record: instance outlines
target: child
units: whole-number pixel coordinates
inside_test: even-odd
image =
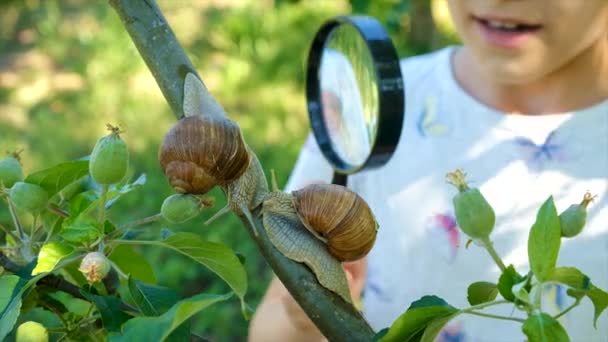
[[[563,239],[557,265],[579,267],[599,288],[608,289],[608,0],[448,0],[450,13],[465,46],[446,48],[437,52],[402,61],[407,106],[401,140],[393,158],[381,168],[350,176],[348,186],[359,193],[369,204],[379,221],[380,229],[375,246],[366,259],[345,265],[353,296],[358,297],[363,292],[363,314],[376,331],[387,327],[414,301],[427,294],[438,295],[457,308],[467,308],[466,289],[474,281],[496,282],[501,272],[484,249],[473,244],[465,249],[467,237],[457,229],[451,200],[456,190],[445,181],[445,173],[461,168],[468,174],[473,186],[479,187],[496,212],[497,220],[492,236],[494,246],[505,262],[525,274],[528,270],[527,239],[539,207],[552,194],[559,212],[580,201],[587,190],[598,196],[589,206],[586,229],[574,239]],[[274,279],[251,324],[250,341],[319,341],[324,339],[278,280]],[[461,314],[449,323],[438,337],[438,341],[525,341],[520,323]],[[586,297],[577,308],[559,319],[574,341],[608,341],[608,314],[604,312],[593,329],[593,307]],[[289,191],[313,182],[330,180],[331,170],[310,138],[299,158],[288,185]],[[543,309],[559,312],[572,303],[563,286],[551,285],[543,301]],[[486,311],[496,315],[525,317],[510,304],[503,304]]]

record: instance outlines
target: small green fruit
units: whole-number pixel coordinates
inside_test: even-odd
[[[108,129],[112,131],[110,134],[98,140],[90,156],[89,167],[90,174],[97,183],[107,185],[117,183],[126,175],[128,165],[129,155],[126,143],[119,136],[119,128],[108,125]]]
[[[584,196],[584,197],[580,204],[573,204],[569,206],[566,210],[559,215],[561,230],[561,235],[568,238],[573,237],[579,234],[583,229],[586,222],[587,212],[587,207],[589,203],[593,200],[594,196],[593,197],[588,191]]]
[[[477,188],[469,188],[465,180],[465,175],[461,170],[457,170],[448,174],[448,180],[459,189],[459,193],[453,198],[453,202],[457,224],[463,232],[473,239],[485,239],[489,237],[495,225],[495,215],[494,210]]]
[[[48,332],[45,327],[41,324],[37,322],[32,321],[28,321],[23,323],[17,328],[16,335],[16,342],[47,342],[49,339]]]
[[[161,214],[163,218],[172,223],[182,223],[194,218],[200,214],[202,208],[208,206],[205,203],[195,196],[190,194],[174,194],[174,195],[167,197],[164,201],[161,207]]]
[[[102,280],[107,276],[111,269],[111,265],[110,262],[103,253],[97,252],[92,252],[85,255],[79,267],[79,271],[83,273],[90,284],[98,282]]]
[[[2,185],[6,188],[12,187],[14,183],[18,182],[23,180],[23,173],[20,161],[19,162],[18,154],[14,153],[0,160],[0,185]]]
[[[16,182],[11,188],[9,194],[10,199],[15,206],[20,209],[29,212],[33,214],[37,214],[44,210],[46,207],[48,199],[48,195],[46,191],[38,185],[21,182]]]

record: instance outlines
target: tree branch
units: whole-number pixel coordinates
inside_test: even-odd
[[[331,341],[371,341],[375,333],[357,310],[334,293],[321,286],[312,272],[305,265],[292,261],[281,254],[269,241],[258,215],[256,216],[254,228],[241,216],[241,221],[255,241],[262,255],[291,294],[326,337]],[[177,118],[183,117],[183,87],[186,74],[191,72],[201,79],[180,45],[166,20],[154,0],[109,0],[156,80],[164,96]],[[259,234],[253,234],[255,228]]]
[[[88,301],[80,292],[84,290],[77,286],[54,274],[50,274],[38,280],[37,285],[41,285],[50,287],[69,294],[76,298]],[[6,270],[12,273],[17,274],[21,270],[21,266],[17,265],[0,251],[0,265]],[[138,309],[122,301],[121,306],[121,310],[136,312],[140,312]]]

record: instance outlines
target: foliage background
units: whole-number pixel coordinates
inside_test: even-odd
[[[26,173],[89,154],[96,140],[105,134],[105,123],[116,123],[127,132],[124,136],[131,153],[130,172],[133,178],[145,172],[148,182],[144,188],[123,198],[109,213],[112,220],[121,223],[157,213],[164,198],[172,193],[162,174],[157,161],[158,147],[165,133],[175,120],[154,80],[109,4],[104,1],[69,0],[59,1],[16,0],[0,2],[0,152],[24,148],[22,159]],[[319,25],[333,15],[357,13],[373,15],[385,25],[402,57],[429,51],[457,41],[447,17],[444,0],[343,0],[329,1],[245,0],[211,0],[205,1],[159,0],[159,4],[171,26],[210,90],[244,131],[246,139],[257,153],[266,171],[275,170],[280,184],[284,184],[308,131],[308,123],[304,94],[305,64],[309,45]],[[212,194],[217,198],[216,207],[187,224],[171,226],[172,230],[194,232],[209,240],[225,243],[244,256],[250,285],[247,298],[252,308],[257,306],[272,274],[236,218],[229,214],[207,228],[201,223],[226,203],[217,188]],[[201,292],[224,293],[230,290],[219,278],[180,255],[153,247],[138,249],[153,265],[158,284],[175,288],[185,297]],[[214,306],[194,318],[194,331],[215,341],[245,340],[248,324],[242,317],[237,299],[226,304]],[[161,224],[145,227],[149,236],[158,236]],[[8,223],[10,219],[6,208],[0,206],[0,223]]]

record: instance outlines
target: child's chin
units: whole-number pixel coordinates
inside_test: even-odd
[[[540,78],[548,73],[547,63],[543,62],[541,58],[537,57],[541,54],[528,53],[524,53],[508,55],[496,53],[485,53],[477,56],[484,74],[490,78],[496,80],[500,83],[516,85],[520,85],[532,82]]]

